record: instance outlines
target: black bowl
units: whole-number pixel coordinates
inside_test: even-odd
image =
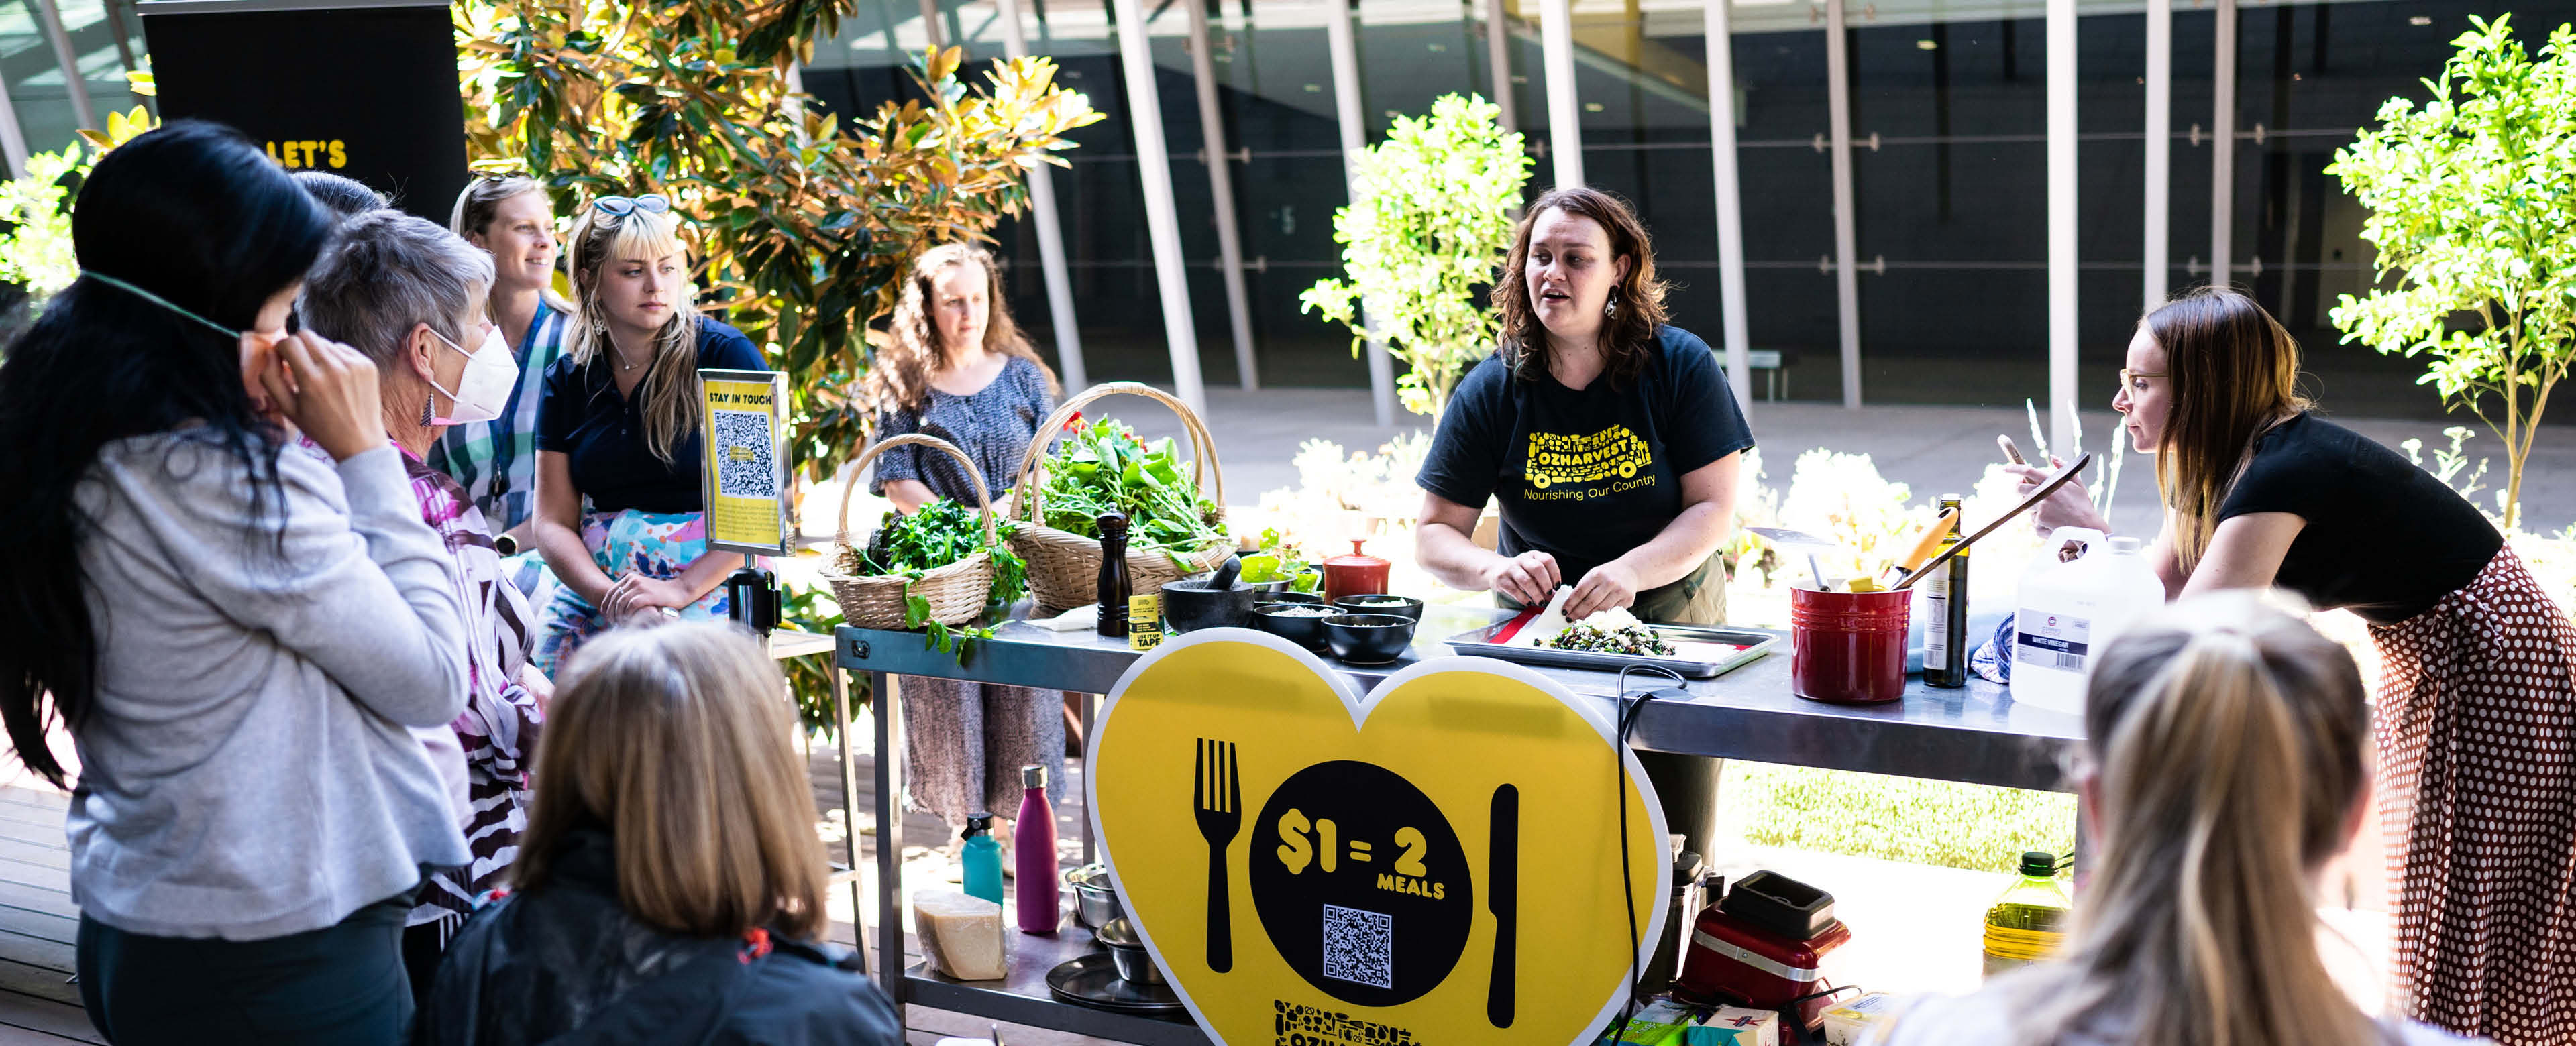
[[[1333,603],[1336,608],[1352,614],[1396,615],[1419,622],[1425,604],[1420,599],[1383,594],[1364,594],[1343,597]]]
[[[1381,665],[1391,663],[1398,659],[1411,642],[1417,622],[1413,619],[1393,614],[1345,614],[1323,619],[1327,644],[1335,656],[1347,663],[1357,665]]]
[[[1250,619],[1255,591],[1251,585],[1236,580],[1230,589],[1211,589],[1200,581],[1177,581],[1162,585],[1160,590],[1163,615],[1175,633],[1218,627],[1243,625]]]
[[[1326,646],[1323,623],[1328,617],[1309,614],[1283,614],[1278,612],[1291,608],[1311,609],[1319,605],[1319,603],[1272,603],[1256,607],[1252,615],[1252,623],[1254,627],[1310,649],[1320,650]]]
[[[1256,609],[1263,606],[1285,604],[1323,605],[1324,601],[1320,595],[1312,593],[1285,591],[1276,592],[1266,591],[1257,591],[1254,600]]]

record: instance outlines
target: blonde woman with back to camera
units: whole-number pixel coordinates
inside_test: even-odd
[[[695,622],[608,634],[585,648],[570,666],[536,758],[543,781],[512,874],[513,892],[475,915],[455,938],[420,1017],[416,1046],[501,1046],[575,1042],[649,1046],[898,1046],[904,1034],[892,1008],[848,950],[827,943],[826,858],[812,828],[818,814],[792,736],[781,676],[749,635],[729,623]]]
[[[2247,591],[2186,598],[2122,636],[2107,649],[2089,687],[2085,712],[2086,744],[2076,782],[2098,860],[2059,958],[2006,976],[1972,997],[1919,1002],[1876,1040],[1877,1046],[2354,1046],[2435,1046],[2473,1042],[2424,1025],[2372,1019],[2334,982],[2319,952],[2316,879],[2361,827],[2369,781],[2370,712],[2356,665],[2345,649]]]

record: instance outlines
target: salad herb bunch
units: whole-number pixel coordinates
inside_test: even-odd
[[[1226,537],[1218,506],[1198,488],[1177,458],[1174,441],[1167,437],[1148,446],[1125,424],[1105,419],[1070,424],[1049,457],[1042,493],[1044,525],[1081,536],[1098,538],[1096,517],[1114,511],[1128,516],[1130,549],[1159,551],[1186,570],[1184,557]]]
[[[851,576],[903,576],[917,581],[929,570],[957,562],[980,550],[990,552],[995,577],[987,597],[986,618],[1005,611],[1027,593],[1025,562],[1003,543],[1017,529],[1014,523],[998,520],[993,543],[986,542],[979,511],[948,499],[935,498],[910,515],[889,510],[864,549],[842,548],[836,567]],[[927,628],[927,647],[964,657],[963,639],[993,637],[988,626],[951,627],[931,619],[928,599],[906,589],[906,628]]]
[[[1291,545],[1283,533],[1275,528],[1267,528],[1260,536],[1258,553],[1243,557],[1239,579],[1248,583],[1291,581],[1292,591],[1312,593],[1318,586],[1320,574],[1306,558],[1303,551]]]

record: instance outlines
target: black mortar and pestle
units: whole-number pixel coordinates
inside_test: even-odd
[[[1247,625],[1251,617],[1256,591],[1254,586],[1237,580],[1242,564],[1240,556],[1229,556],[1206,580],[1182,580],[1164,584],[1160,590],[1163,614],[1173,633],[1182,633],[1207,628]]]

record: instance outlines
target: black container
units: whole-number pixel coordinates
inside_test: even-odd
[[[1411,643],[1416,624],[1413,619],[1393,614],[1346,614],[1323,619],[1326,644],[1337,658],[1354,665],[1383,665],[1396,661]]]
[[[1353,614],[1375,614],[1401,616],[1419,622],[1425,604],[1419,599],[1383,594],[1365,594],[1344,597],[1332,604],[1337,608]]]
[[[1256,593],[1252,585],[1239,581],[1233,582],[1230,589],[1209,589],[1204,581],[1176,581],[1162,585],[1160,589],[1163,615],[1174,632],[1188,632],[1206,628],[1244,625],[1249,621]]]
[[[1836,924],[1832,894],[1766,869],[1752,873],[1734,884],[1719,909],[1752,925],[1793,941],[1807,941],[1822,935]]]
[[[1312,607],[1320,605],[1319,598],[1316,603],[1274,603],[1256,607],[1251,616],[1252,626],[1313,650],[1325,649],[1324,617],[1299,614],[1280,614],[1275,611],[1291,607]]]

